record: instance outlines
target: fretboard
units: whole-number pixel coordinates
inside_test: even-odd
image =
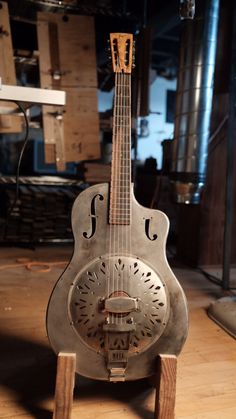
[[[129,225],[131,220],[131,202],[130,198],[131,184],[131,74],[117,73],[116,72],[113,120],[112,160],[111,177],[109,224],[124,225]]]

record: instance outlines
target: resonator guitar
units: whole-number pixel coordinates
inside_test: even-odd
[[[179,354],[187,335],[188,324],[186,300],[182,289],[166,259],[166,242],[169,225],[168,217],[161,211],[143,207],[135,200],[131,178],[131,82],[133,39],[131,34],[113,33],[110,37],[113,69],[115,74],[111,184],[99,184],[86,189],[76,198],[72,211],[72,225],[74,237],[74,251],[70,263],[56,284],[49,301],[47,313],[47,329],[50,342],[55,352],[72,352],[76,354],[76,372],[89,378],[110,381],[137,380],[154,374],[157,354]]]

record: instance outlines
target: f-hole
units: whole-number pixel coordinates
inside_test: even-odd
[[[145,233],[147,237],[150,241],[155,241],[157,238],[158,237],[157,234],[153,234],[151,238],[150,233],[150,223],[151,219],[145,219]]]
[[[95,205],[95,201],[97,197],[98,197],[100,201],[104,200],[104,197],[100,194],[96,194],[93,198],[91,202],[90,216],[91,220],[91,231],[90,236],[87,232],[83,232],[83,237],[86,237],[84,238],[89,239],[93,237],[95,233],[96,229],[97,218]]]

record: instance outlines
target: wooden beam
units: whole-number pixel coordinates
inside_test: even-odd
[[[13,51],[8,9],[8,4],[5,2],[1,2],[0,15],[0,26],[1,30],[0,43],[0,75],[2,84],[11,85],[16,85],[16,77],[15,66],[13,56]],[[18,115],[10,115],[11,112],[15,109],[16,105],[9,102],[2,101],[1,104],[9,111],[9,115],[1,115],[0,122],[0,133],[17,133],[22,131],[22,118]]]
[[[53,415],[53,419],[71,419],[71,414],[73,399],[74,383],[75,377],[76,355],[75,353],[58,353],[57,370],[56,380],[55,399],[55,406]]]
[[[177,364],[177,360],[176,356],[172,355],[160,355],[158,358],[158,366],[156,388],[156,393],[155,410],[154,419],[174,419],[175,400],[176,392],[176,382]]]

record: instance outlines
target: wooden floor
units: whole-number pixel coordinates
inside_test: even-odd
[[[55,378],[55,358],[48,344],[45,327],[45,311],[50,293],[63,268],[63,264],[51,266],[50,272],[32,272],[18,262],[25,263],[19,258],[26,258],[46,262],[64,261],[69,259],[71,249],[63,248],[42,248],[37,250],[15,249],[1,249],[0,278],[0,418],[22,419],[37,418],[47,419],[52,417],[54,384]],[[178,360],[177,398],[176,403],[176,419],[236,419],[236,342],[207,317],[206,310],[210,302],[221,296],[220,289],[208,281],[200,274],[190,269],[176,268],[175,272],[186,293],[190,310],[190,326],[188,340]],[[142,382],[114,384],[96,382],[81,378],[75,396],[72,419],[99,419],[142,418],[149,419],[153,417],[154,401],[154,391],[144,379]],[[7,267],[12,264],[17,266]]]

